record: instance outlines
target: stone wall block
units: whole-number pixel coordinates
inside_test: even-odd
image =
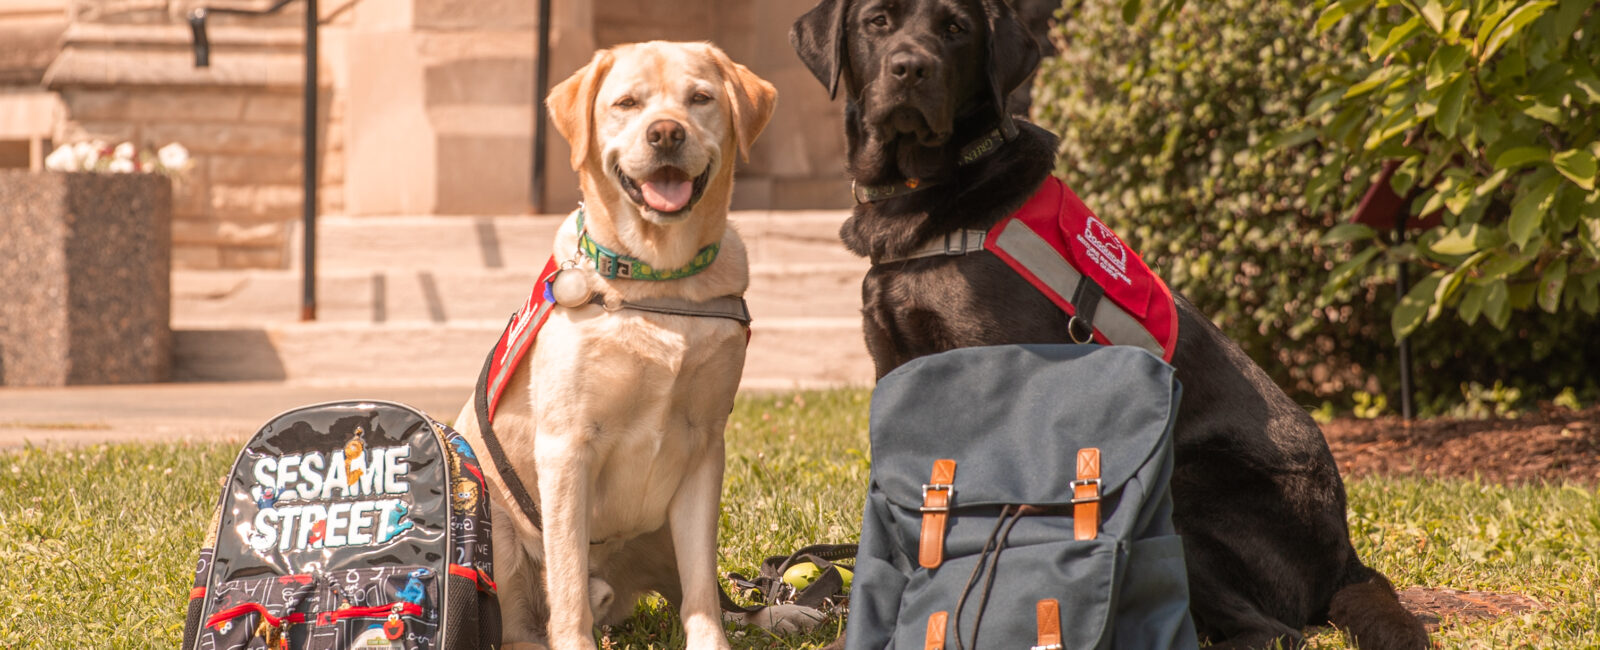
[[[297,185],[226,185],[218,183],[211,187],[211,207],[215,218],[289,219],[299,216],[303,199],[301,187]]]
[[[130,99],[128,91],[113,89],[72,89],[61,92],[62,101],[75,119],[82,121],[113,121],[127,119]]]
[[[243,121],[251,123],[276,124],[289,124],[298,127],[303,119],[303,100],[300,94],[276,93],[259,93],[250,95],[245,101]]]
[[[533,29],[537,24],[537,3],[524,0],[475,0],[467,3],[457,0],[411,0],[413,4],[414,26],[420,30],[511,29]]]
[[[301,183],[303,168],[301,157],[285,155],[239,155],[213,154],[206,157],[210,182],[233,185],[254,184],[290,185]]]
[[[58,142],[65,143],[100,140],[109,143],[117,143],[137,140],[139,130],[136,124],[128,122],[115,122],[82,121],[63,124],[61,133],[54,139]]]
[[[173,214],[187,217],[201,217],[210,215],[210,172],[203,158],[193,159],[194,165],[181,176],[174,179],[173,188]]]
[[[213,270],[221,268],[221,251],[216,245],[194,245],[175,243],[172,256],[172,261],[174,269],[193,270]]]
[[[244,113],[245,98],[241,93],[233,92],[179,90],[175,91],[145,90],[128,94],[126,119],[149,122],[237,122]]]
[[[220,249],[220,267],[227,269],[280,269],[287,268],[287,248],[284,243],[270,247],[251,248],[229,247]]]
[[[207,154],[211,153],[234,154],[254,153],[265,154],[297,154],[301,151],[302,135],[298,124],[219,124],[197,123],[165,123],[151,125],[144,128],[144,137],[151,142],[168,143],[177,141],[194,153]]]

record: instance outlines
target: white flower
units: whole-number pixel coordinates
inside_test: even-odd
[[[79,158],[71,145],[62,145],[54,150],[45,160],[45,167],[52,171],[67,172],[80,171]]]
[[[114,157],[119,160],[133,161],[136,151],[133,144],[129,142],[118,144],[114,151]]]
[[[100,152],[104,147],[103,143],[97,142],[80,142],[73,145],[73,150],[75,157],[78,162],[80,170],[90,171],[94,168],[100,157]]]
[[[171,143],[159,149],[157,155],[160,165],[170,171],[180,171],[186,169],[190,162],[190,155],[187,149],[178,143]]]
[[[107,170],[114,173],[130,173],[136,171],[136,165],[134,161],[130,159],[120,158],[115,158],[109,164]]]

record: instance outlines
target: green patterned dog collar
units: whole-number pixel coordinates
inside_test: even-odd
[[[584,224],[584,212],[580,207],[577,217],[577,228],[580,232],[579,249],[594,262],[597,272],[606,279],[625,279],[655,281],[674,280],[692,276],[708,268],[716,259],[720,249],[720,243],[714,242],[699,250],[687,265],[674,269],[658,270],[639,259],[616,252],[594,241],[588,234]]]

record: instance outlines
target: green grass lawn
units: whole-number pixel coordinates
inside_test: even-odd
[[[238,449],[219,445],[100,446],[54,451],[27,449],[0,453],[0,648],[170,648],[179,644],[195,555],[222,477]],[[1593,489],[1569,486],[1519,487],[1406,478],[1364,480],[1350,483],[1352,530],[1360,553],[1401,587],[1422,585],[1525,593],[1550,607],[1496,621],[1446,627],[1437,637],[1446,648],[1600,647],[1600,500]],[[728,468],[721,524],[721,569],[752,573],[766,555],[785,553],[807,543],[854,541],[867,474],[867,392],[835,391],[741,398],[730,423]],[[646,605],[633,621],[604,635],[603,644],[612,648],[683,647],[674,613]],[[839,631],[837,620],[808,638],[776,638],[758,630],[736,630],[729,634],[736,648],[807,648],[821,645]],[[1315,648],[1345,648],[1337,632],[1325,631],[1311,637]]]

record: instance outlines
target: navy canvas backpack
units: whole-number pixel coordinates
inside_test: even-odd
[[[848,650],[963,648],[991,649],[1196,648],[1198,642],[1189,612],[1183,547],[1171,521],[1172,426],[1181,393],[1170,366],[1147,351],[1129,346],[1026,345],[965,348],[915,359],[881,379],[873,394],[870,426],[872,465],[847,631]]]

